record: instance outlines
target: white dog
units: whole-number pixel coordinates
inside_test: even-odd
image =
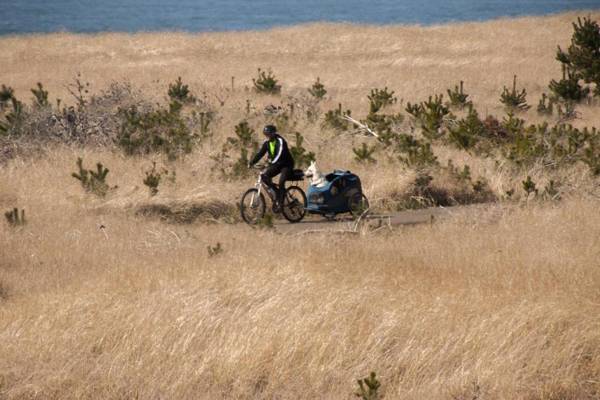
[[[321,173],[318,168],[315,161],[312,161],[310,165],[304,173],[305,177],[309,178],[310,185],[321,188],[327,185],[327,181],[324,174]]]

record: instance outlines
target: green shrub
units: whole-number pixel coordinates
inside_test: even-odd
[[[44,90],[43,86],[39,81],[37,84],[37,88],[30,89],[34,97],[33,100],[33,106],[36,108],[44,108],[49,106],[48,95],[48,91]]]
[[[447,89],[447,92],[449,97],[449,101],[448,106],[461,110],[465,108],[465,107],[469,107],[473,105],[469,99],[469,95],[464,92],[464,82],[460,80],[460,85],[455,86],[454,90]]]
[[[459,120],[455,125],[450,127],[448,137],[449,141],[454,144],[459,148],[466,150],[468,150],[472,148],[485,136],[486,132],[484,123],[481,121],[477,112],[471,105],[470,107],[467,116]]]
[[[545,115],[550,116],[553,114],[554,108],[554,100],[550,98],[545,94],[547,93],[543,93],[537,107],[537,111],[539,115]]]
[[[538,194],[538,190],[535,183],[531,178],[530,176],[527,176],[526,180],[522,181],[522,185],[523,189],[527,194],[528,196],[532,193]]]
[[[579,103],[589,95],[589,88],[581,86],[579,83],[579,77],[570,71],[563,65],[563,77],[560,81],[552,80],[549,85],[549,88],[557,100],[567,103]]]
[[[185,104],[192,103],[196,101],[195,97],[190,92],[188,85],[182,83],[182,77],[178,77],[178,78],[173,84],[169,84],[168,91],[168,95],[172,103],[173,102],[177,102],[181,104]]]
[[[426,143],[413,137],[411,134],[398,134],[394,144],[393,151],[397,154],[398,160],[409,167],[413,167],[419,169],[437,165],[437,158],[432,151],[430,143]]]
[[[151,196],[155,196],[158,192],[158,187],[160,183],[163,176],[169,173],[165,168],[161,171],[156,170],[156,162],[153,162],[151,170],[145,171],[145,177],[142,183],[149,188],[150,194]],[[175,174],[172,178],[174,179]]]
[[[25,214],[25,210],[23,208],[19,213],[19,209],[15,207],[14,209],[9,210],[4,213],[6,219],[9,226],[14,227],[22,226],[26,224]]]
[[[373,164],[377,161],[372,157],[376,149],[376,146],[369,147],[367,144],[363,142],[360,147],[352,149],[355,156],[354,159],[359,163],[364,163]]]
[[[258,143],[255,131],[246,120],[243,120],[234,127],[235,136],[227,138],[222,148],[220,153],[211,157],[215,163],[213,170],[218,170],[223,177],[230,179],[246,179],[249,175],[248,165],[250,158],[250,153],[258,151]],[[237,154],[237,159],[232,162],[231,153]]]
[[[437,139],[442,136],[444,132],[442,130],[444,119],[446,116],[450,115],[450,110],[443,102],[443,95],[437,95],[434,97],[430,96],[428,100],[417,104],[407,103],[406,110],[408,114],[412,115],[422,130],[423,134],[427,139],[432,140]]]
[[[3,83],[0,89],[0,111],[1,111],[5,108],[6,108],[9,103],[14,97],[14,91],[11,87],[7,87]]]
[[[320,100],[324,99],[325,95],[327,94],[327,90],[326,90],[324,85],[321,82],[319,77],[317,77],[316,82],[314,82],[312,86],[308,90],[308,91],[312,97],[313,96],[315,99]]]
[[[72,176],[79,181],[86,192],[95,194],[100,197],[103,197],[108,193],[109,187],[106,180],[109,170],[100,163],[96,163],[96,171],[92,170],[88,170],[83,167],[83,161],[80,156],[77,160],[76,164],[79,170],[79,173],[72,173]]]
[[[336,109],[327,111],[325,114],[323,124],[322,122],[322,127],[331,129],[337,131],[347,131],[352,125],[348,120],[343,117],[352,115],[350,110],[343,111],[341,102]]]
[[[297,168],[303,168],[308,166],[311,161],[315,161],[315,156],[314,152],[310,152],[306,150],[303,146],[304,138],[299,132],[295,132],[295,145],[290,148],[290,151],[294,159]]]
[[[501,95],[500,101],[504,106],[507,111],[512,113],[526,111],[531,107],[527,103],[526,96],[527,98],[527,92],[524,87],[520,92],[517,88],[517,77],[515,74],[513,81],[513,85],[510,91],[505,85],[503,91]]]
[[[377,380],[375,372],[371,372],[370,376],[363,379],[359,379],[357,382],[359,387],[357,392],[355,392],[355,396],[360,398],[362,400],[377,400],[381,398],[379,392],[379,390],[381,385],[379,381]]]
[[[3,85],[0,94],[0,101],[1,109],[5,110],[9,104],[11,108],[9,112],[4,112],[4,121],[0,120],[0,134],[18,136],[23,133],[23,126],[27,115],[23,104],[14,96],[14,92],[12,88]]]
[[[582,20],[578,17],[577,23],[573,23],[573,27],[574,31],[571,39],[571,43],[568,49],[564,52],[559,45],[556,57],[558,61],[562,63],[574,80],[582,79],[585,83],[596,83],[594,94],[600,97],[600,25],[589,17]]]
[[[207,248],[207,252],[209,257],[211,258],[219,255],[223,253],[224,250],[220,242],[216,242],[218,243],[214,246],[208,245]]]
[[[392,105],[398,101],[394,94],[394,91],[389,91],[387,87],[383,89],[372,89],[369,95],[367,96],[370,104],[369,113],[374,114],[386,107]]]
[[[259,68],[258,71],[258,77],[252,79],[255,91],[258,93],[267,94],[279,94],[281,91],[281,85],[278,84],[278,81],[275,76],[271,70],[265,72]]]
[[[166,154],[170,160],[176,159],[179,155],[190,153],[200,137],[192,133],[181,115],[178,111],[160,109],[147,111],[140,111],[135,105],[128,109],[124,109],[119,112],[121,124],[117,137],[117,144],[129,155],[160,153]]]

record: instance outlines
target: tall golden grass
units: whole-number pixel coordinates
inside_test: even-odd
[[[66,98],[65,86],[78,71],[100,90],[111,81],[126,79],[160,100],[167,82],[181,74],[197,94],[220,95],[236,76],[214,139],[190,156],[169,165],[178,172],[175,184],[161,184],[159,194],[151,200],[141,182],[151,160],[100,149],[53,147],[38,157],[16,158],[0,168],[0,208],[25,207],[29,224],[17,230],[0,223],[0,399],[99,398],[273,398],[286,399],[351,398],[358,378],[376,370],[386,399],[597,399],[600,395],[600,289],[598,200],[593,195],[567,196],[561,203],[523,203],[521,207],[499,205],[431,225],[354,236],[292,235],[228,224],[172,224],[134,216],[139,204],[197,203],[218,197],[233,202],[250,182],[227,183],[210,174],[210,153],[242,117],[246,97],[258,106],[278,100],[254,95],[243,90],[258,66],[272,67],[284,83],[284,95],[305,90],[318,74],[331,90],[330,107],[339,102],[366,113],[368,89],[387,85],[408,100],[417,100],[465,80],[479,109],[499,112],[498,93],[516,72],[530,92],[530,103],[543,91],[548,80],[561,72],[552,58],[556,44],[568,43],[575,14],[434,27],[362,27],[346,25],[313,25],[262,32],[203,34],[108,34],[88,36],[63,34],[0,39],[1,80],[23,97],[36,80],[44,82],[54,95]],[[350,166],[358,169],[370,198],[381,201],[413,180],[410,173],[382,160],[376,167],[359,166],[330,138],[308,127],[307,147],[318,148],[323,167]],[[80,154],[88,164],[101,161],[109,168],[108,183],[119,186],[103,200],[86,194],[70,175]],[[484,175],[498,194],[520,184],[521,177],[493,166],[493,162],[445,148],[436,148],[437,156],[470,163],[476,175]],[[563,174],[569,185],[594,185],[592,178],[576,168]],[[584,107],[578,124],[591,125],[599,121],[597,109]],[[221,243],[225,252],[211,257],[206,248]]]

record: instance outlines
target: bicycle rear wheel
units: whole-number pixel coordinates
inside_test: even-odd
[[[240,204],[240,210],[242,219],[248,224],[253,225],[257,224],[261,221],[265,214],[266,204],[264,196],[257,189],[253,188],[246,191],[242,197]]]
[[[282,213],[285,219],[292,223],[300,222],[304,217],[306,213],[306,209],[307,201],[306,196],[304,192],[300,187],[296,186],[290,186],[286,191],[282,209]]]

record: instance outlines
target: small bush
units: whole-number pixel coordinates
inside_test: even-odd
[[[18,100],[14,95],[13,89],[3,85],[0,94],[0,103],[4,111],[10,104],[11,110],[4,113],[4,121],[0,120],[0,134],[15,136],[20,136],[23,132],[24,123],[27,116],[23,103]]]
[[[172,102],[177,102],[182,104],[192,103],[196,101],[195,97],[191,93],[189,89],[188,85],[183,84],[181,76],[172,84],[169,84],[168,91],[168,96]]]
[[[528,196],[532,193],[538,194],[538,190],[535,183],[530,176],[527,176],[526,180],[522,181],[522,185],[523,189],[527,194]]]
[[[299,132],[295,132],[295,145],[290,148],[290,151],[294,159],[297,168],[303,168],[309,166],[310,162],[315,161],[315,153],[307,151],[303,146],[304,138]]]
[[[223,253],[224,250],[220,242],[216,242],[218,243],[214,246],[208,245],[207,248],[208,256],[211,258],[219,255]]]
[[[596,83],[594,95],[600,96],[600,25],[589,17],[582,20],[578,17],[577,23],[573,23],[573,27],[574,31],[571,40],[571,44],[567,50],[563,51],[559,45],[556,57],[558,61],[562,63],[563,67],[567,69],[573,80],[580,79],[587,83]]]
[[[454,144],[459,148],[466,150],[468,150],[472,148],[485,136],[486,132],[484,123],[479,118],[477,111],[471,106],[466,117],[460,120],[452,128],[450,126],[448,138],[450,142]]]
[[[258,71],[258,77],[252,79],[255,91],[262,94],[279,94],[281,91],[281,85],[278,84],[278,81],[275,76],[271,70],[265,72],[259,68]]]
[[[23,208],[19,213],[19,209],[15,207],[11,210],[6,211],[4,214],[6,219],[9,226],[14,227],[22,226],[26,224],[25,214],[25,210]]]
[[[455,86],[454,90],[447,89],[447,91],[449,98],[448,106],[461,110],[465,108],[465,107],[469,107],[473,105],[469,99],[469,95],[464,92],[464,82],[461,80],[459,85]]]
[[[336,109],[327,111],[325,114],[323,124],[322,122],[322,127],[331,129],[337,131],[347,131],[353,125],[343,117],[352,115],[350,110],[343,111],[341,102]]]
[[[499,101],[504,105],[506,110],[513,113],[518,112],[527,111],[530,107],[527,103],[526,99],[527,95],[526,89],[523,88],[520,92],[517,88],[517,77],[515,74],[513,81],[513,85],[510,91],[505,85]]]
[[[579,77],[571,72],[563,65],[563,77],[560,81],[552,80],[549,85],[549,89],[557,100],[567,103],[578,103],[588,97],[590,91],[589,88],[581,86],[579,82]]]
[[[361,147],[357,148],[353,148],[353,152],[355,156],[354,159],[359,163],[364,163],[373,164],[377,161],[372,157],[376,149],[376,146],[369,147],[366,143],[362,143]]]
[[[179,155],[190,153],[198,139],[198,135],[192,133],[179,111],[161,109],[146,111],[139,110],[135,105],[130,108],[119,111],[121,122],[120,130],[117,137],[117,144],[129,155],[148,154],[158,152],[166,154],[170,160],[176,159]]]
[[[394,91],[389,91],[387,87],[383,89],[372,89],[369,95],[367,96],[370,104],[369,114],[374,114],[386,107],[394,104],[398,101],[394,94]]]
[[[151,196],[155,196],[158,192],[158,187],[164,174],[168,174],[168,172],[165,168],[161,171],[156,170],[156,162],[153,162],[151,169],[145,172],[145,177],[142,183],[149,188],[150,194]]]
[[[437,139],[442,136],[444,132],[442,130],[444,119],[446,116],[450,115],[450,110],[443,102],[443,95],[437,95],[434,97],[430,96],[428,100],[417,104],[407,103],[406,110],[408,114],[412,115],[422,130],[423,134],[427,139],[432,140]]]
[[[96,171],[92,170],[88,170],[83,167],[83,160],[80,156],[77,160],[76,164],[79,170],[79,173],[72,173],[72,176],[79,181],[86,192],[95,194],[100,197],[104,197],[110,188],[106,182],[106,178],[109,172],[109,170],[100,163],[96,163]]]
[[[49,106],[48,96],[49,92],[43,89],[43,85],[39,82],[37,84],[37,88],[31,89],[31,91],[34,97],[33,99],[33,103],[34,107],[39,108],[44,108]]]
[[[357,392],[355,392],[355,396],[360,398],[362,400],[377,400],[381,398],[379,392],[381,385],[379,381],[377,380],[375,371],[370,374],[367,378],[357,380],[358,385],[359,387]]]
[[[432,150],[430,143],[424,143],[423,141],[416,139],[411,134],[399,134],[394,144],[393,151],[397,154],[398,160],[408,166],[420,169],[436,165],[438,164],[437,159]]]
[[[215,163],[213,170],[218,170],[223,177],[231,179],[246,179],[249,175],[248,165],[250,158],[250,153],[257,151],[259,145],[256,139],[256,132],[245,119],[234,127],[235,137],[229,137],[224,144],[220,153],[211,157]],[[231,161],[231,152],[239,154],[237,160]]]
[[[319,77],[318,76],[316,80],[308,91],[312,97],[313,96],[316,99],[320,100],[324,99],[324,98],[327,93],[327,91],[324,86],[321,82]]]
[[[554,108],[554,100],[550,98],[545,94],[547,93],[543,93],[541,98],[538,104],[537,109],[538,114],[541,115],[551,116],[553,114]]]

